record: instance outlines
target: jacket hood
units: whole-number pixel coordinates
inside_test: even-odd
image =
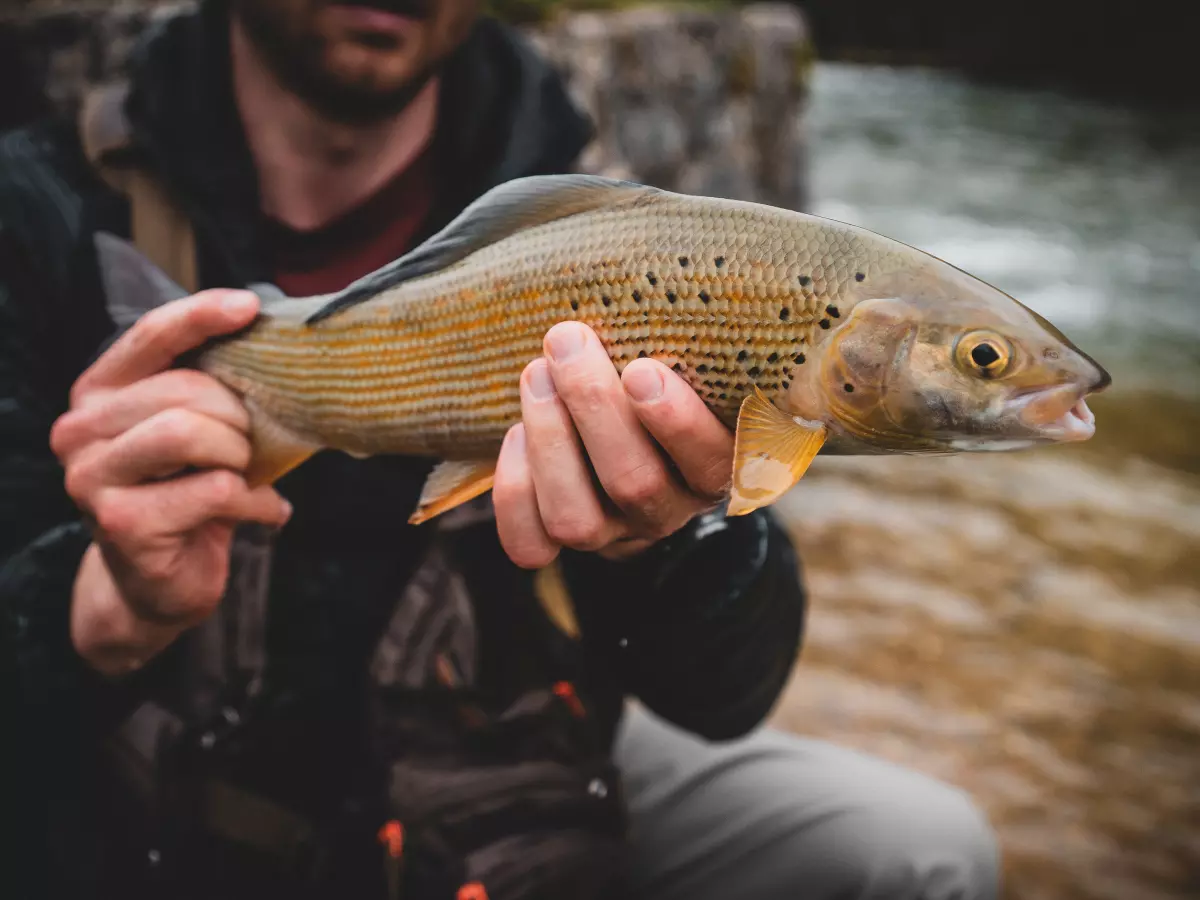
[[[165,18],[150,27],[135,48],[129,63],[130,93],[126,109],[135,150],[161,176],[194,223],[201,245],[217,258],[206,261],[243,283],[266,278],[257,247],[260,222],[257,177],[233,96],[227,0],[206,0],[197,11]],[[442,226],[481,193],[514,177],[568,171],[593,135],[591,123],[571,101],[560,77],[519,33],[485,16],[444,65],[435,147],[439,168],[438,201],[426,233]]]

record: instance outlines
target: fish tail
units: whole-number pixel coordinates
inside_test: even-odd
[[[106,232],[98,232],[94,238],[107,312],[119,331],[125,331],[149,311],[168,302],[188,296],[188,291],[174,281],[145,256],[131,243]]]

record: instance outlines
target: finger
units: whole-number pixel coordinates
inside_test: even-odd
[[[251,459],[251,446],[245,435],[221,422],[191,411],[175,408],[158,413],[114,439],[85,449],[67,471],[68,491],[73,497],[86,497],[92,492],[104,487],[133,484],[168,477],[187,467],[206,469],[221,468],[239,472],[245,469]]]
[[[224,470],[191,474],[166,482],[105,489],[98,495],[94,515],[98,527],[102,533],[122,546],[126,553],[134,551],[137,545],[159,536],[187,533],[211,521],[254,522],[273,527],[281,527],[291,516],[291,506],[272,488],[266,486],[250,489],[240,475]]]
[[[620,378],[608,355],[591,329],[579,323],[569,322],[557,325],[548,332],[545,342],[554,383],[586,448],[587,454],[605,491],[617,506],[641,527],[660,532],[692,510],[692,504],[681,487],[672,479],[665,461],[641,424],[622,387]]]
[[[624,529],[606,510],[597,492],[577,434],[566,409],[558,399],[546,360],[535,360],[526,367],[521,378],[521,400],[527,454],[535,488],[540,518],[551,540],[560,545],[582,550],[597,550],[621,536]]]
[[[519,567],[534,569],[548,565],[558,554],[558,546],[551,540],[542,523],[532,473],[528,459],[524,426],[518,423],[507,433],[498,458],[492,491],[499,538],[506,553]]]
[[[57,421],[51,433],[51,447],[60,458],[68,458],[92,441],[113,439],[143,421],[171,408],[185,409],[221,422],[243,433],[249,429],[249,416],[247,410],[234,393],[210,376],[195,370],[178,369],[159,373],[122,389],[91,393],[79,407],[67,413]]]
[[[716,501],[724,495],[731,479],[734,447],[734,437],[689,385],[667,367],[655,360],[641,359],[631,362],[623,371],[621,379],[634,411],[646,429],[670,456],[685,481],[696,494],[708,501]]]
[[[122,387],[170,367],[177,358],[212,338],[238,330],[251,322],[258,311],[258,297],[249,291],[211,290],[165,304],[148,312],[112,345],[78,380],[72,391],[72,406],[83,395],[95,389]]]

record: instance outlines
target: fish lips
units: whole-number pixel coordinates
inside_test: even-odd
[[[1095,416],[1086,402],[1087,391],[1073,385],[1061,385],[1034,391],[1018,397],[1014,402],[1014,411],[1023,425],[1042,439],[1058,442],[1078,442],[1090,439],[1095,434]]]

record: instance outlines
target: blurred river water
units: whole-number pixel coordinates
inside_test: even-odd
[[[812,594],[807,645],[774,718],[777,725],[878,753],[948,780],[968,790],[991,817],[1004,845],[1007,898],[1034,900],[1169,900],[1200,897],[1200,313],[1200,116],[1145,114],[1047,93],[985,87],[946,73],[819,64],[808,119],[813,212],[875,230],[925,249],[997,285],[1048,317],[1111,371],[1115,387],[1094,401],[1099,435],[1086,445],[940,459],[821,459],[778,507],[797,538]]]

